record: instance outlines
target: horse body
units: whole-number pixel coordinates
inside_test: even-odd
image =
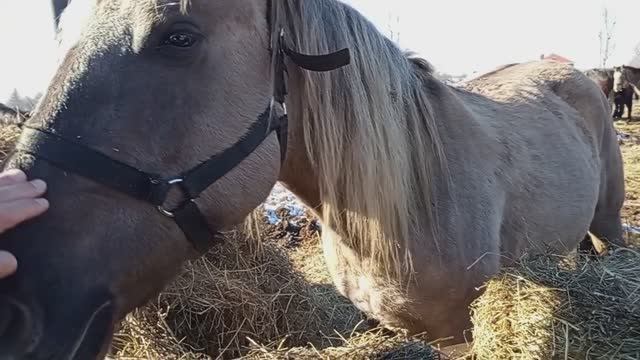
[[[415,332],[427,331],[433,338],[452,338],[461,342],[464,330],[469,328],[468,306],[480,293],[476,289],[503,266],[525,253],[548,251],[563,255],[575,249],[588,231],[618,243],[623,239],[619,212],[623,199],[622,164],[613,128],[608,121],[607,101],[584,76],[567,66],[545,62],[538,62],[511,66],[466,84],[467,90],[451,88],[430,77],[426,83],[442,140],[452,182],[448,184],[446,174],[434,174],[437,183],[439,243],[446,244],[439,251],[434,248],[429,229],[433,224],[424,223],[422,214],[413,214],[413,227],[407,250],[414,265],[414,274],[394,283],[376,273],[375,264],[342,241],[338,231],[327,231],[322,235],[325,257],[338,290],[360,308],[389,326],[407,328]],[[317,198],[318,194],[311,191],[296,191],[303,198]],[[294,184],[308,180],[293,177],[283,179],[285,183]]]
[[[623,65],[620,69],[622,71],[623,75],[628,82],[633,86],[637,88],[640,87],[640,68],[637,68],[630,66]],[[636,88],[636,93],[638,92]]]
[[[468,304],[480,294],[475,288],[519,255],[550,249],[560,254],[573,250],[589,231],[616,244],[621,242],[620,210],[624,195],[621,157],[606,100],[596,85],[571,67],[546,61],[508,66],[471,81],[464,90],[449,87],[435,79],[429,65],[402,52],[357,11],[337,1],[171,0],[112,0],[93,3],[85,22],[71,21],[74,11],[62,16],[61,34],[77,33],[51,85],[26,126],[17,151],[6,164],[47,181],[51,208],[45,215],[3,234],[0,245],[21,261],[17,274],[0,283],[0,312],[12,314],[16,328],[1,329],[0,338],[11,343],[12,348],[0,348],[0,358],[100,358],[106,353],[115,325],[125,314],[154,296],[178,272],[183,261],[198,255],[186,232],[169,213],[195,207],[210,230],[228,229],[238,224],[267,197],[271,188],[280,179],[322,218],[324,255],[338,290],[384,324],[459,342],[469,325]],[[294,65],[314,62],[298,54],[286,61],[288,133],[264,134],[256,148],[241,157],[209,186],[192,195],[185,172],[235,148],[253,126],[278,109],[264,106],[282,101],[284,72],[280,57],[285,49],[308,54],[326,54],[343,47],[351,48],[351,65],[329,72],[311,72]],[[59,155],[70,148],[90,154],[79,160],[102,159],[80,169]],[[143,176],[135,190],[117,181],[123,171]],[[81,31],[68,32],[65,22],[81,24]]]
[[[611,99],[611,93],[614,86],[614,69],[610,68],[601,69],[597,68],[585,71],[585,75],[588,77],[598,85],[604,94],[607,99]]]
[[[613,119],[619,119],[623,117],[624,109],[626,106],[628,113],[628,119],[631,120],[632,116],[633,100],[637,87],[636,89],[639,79],[634,78],[632,68],[622,67],[616,67],[614,70],[614,83],[613,87],[614,107]]]

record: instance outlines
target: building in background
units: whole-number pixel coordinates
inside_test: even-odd
[[[573,66],[574,66],[574,62],[562,56],[552,53],[550,54],[545,56],[544,54],[540,56],[540,59],[543,60],[548,61],[552,61],[567,64]]]

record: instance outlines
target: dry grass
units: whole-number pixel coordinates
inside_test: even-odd
[[[396,360],[405,359],[422,359],[426,360],[439,358],[439,354],[425,342],[417,337],[408,337],[402,334],[390,334],[383,329],[372,329],[372,330],[345,338],[340,346],[321,349],[310,347],[285,348],[276,343],[271,346],[260,346],[256,344],[255,348],[241,360],[270,360],[274,359],[291,360],[297,359],[306,360],[339,359],[359,360],[374,359]]]
[[[0,103],[0,125],[1,129],[0,134],[0,160],[5,160],[11,151],[12,151],[20,133],[20,129],[18,125],[22,123],[27,118],[28,114],[6,107],[4,104]]]
[[[122,330],[116,336],[114,356],[120,359],[147,357],[147,353],[164,358],[179,356],[188,351],[224,358],[241,356],[252,342],[264,344],[282,341],[282,346],[299,346],[310,344],[318,347],[329,346],[342,341],[335,334],[349,334],[362,320],[360,313],[334,291],[327,291],[305,281],[300,273],[293,268],[284,250],[276,244],[266,244],[257,255],[246,245],[247,241],[238,233],[233,234],[222,247],[187,265],[185,273],[166,289],[152,304],[128,317]],[[151,338],[142,336],[149,333]]]
[[[640,359],[640,253],[632,249],[617,249],[612,255],[596,260],[583,257],[566,258],[550,256],[540,256],[523,259],[515,268],[506,269],[503,274],[488,282],[485,293],[472,306],[475,341],[472,349],[478,359],[584,359]]]
[[[5,125],[0,133],[0,159],[6,159],[7,157],[14,148],[14,144],[17,140],[20,134],[20,128],[16,125]]]

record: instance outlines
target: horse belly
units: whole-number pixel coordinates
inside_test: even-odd
[[[350,250],[337,239],[323,234],[323,243],[325,258],[335,285],[340,294],[346,297],[361,311],[377,321],[386,328],[407,330],[410,334],[424,333],[432,339],[447,339],[438,344],[447,345],[463,342],[465,330],[470,329],[469,304],[479,294],[473,285],[480,286],[482,281],[471,282],[467,277],[469,273],[453,274],[447,269],[443,272],[431,272],[421,268],[416,275],[416,281],[407,282],[404,287],[383,277],[377,277],[368,270],[369,264],[358,260]],[[472,276],[482,277],[483,273]]]
[[[400,287],[385,280],[377,278],[371,274],[373,272],[366,270],[371,268],[371,264],[366,261],[361,261],[350,248],[342,244],[336,234],[327,229],[323,232],[322,241],[325,260],[335,286],[338,292],[350,300],[360,311],[377,320],[382,324],[391,328],[407,328],[417,321],[408,305],[410,303],[407,293],[400,290]]]
[[[567,146],[558,150],[574,156],[566,156],[566,160],[558,163],[551,167],[543,163],[531,167],[538,170],[523,177],[523,181],[512,189],[505,211],[506,220],[501,231],[503,247],[518,238],[513,251],[507,251],[508,255],[519,256],[524,252],[531,253],[550,251],[560,254],[571,252],[584,237],[589,229],[599,197],[601,173],[598,160],[590,156],[591,150],[588,146]],[[541,156],[542,159],[553,159],[552,152]]]

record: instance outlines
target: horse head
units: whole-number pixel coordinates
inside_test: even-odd
[[[51,207],[45,215],[5,233],[0,245],[20,259],[17,273],[0,284],[0,357],[39,359],[59,358],[86,359],[105,356],[116,321],[160,291],[180,270],[182,263],[203,253],[220,239],[219,231],[239,223],[266,198],[276,182],[287,147],[285,96],[286,92],[286,65],[290,62],[319,72],[346,64],[345,52],[337,54],[338,63],[299,54],[287,47],[287,34],[278,31],[271,19],[271,1],[231,0],[217,1],[117,0],[107,1],[71,2],[60,25],[64,37],[75,23],[73,7],[82,5],[88,11],[75,39],[64,39],[70,46],[39,106],[26,124],[15,153],[7,162],[6,168],[22,168],[29,176],[46,179]],[[65,1],[53,1],[57,15],[65,5]]]

